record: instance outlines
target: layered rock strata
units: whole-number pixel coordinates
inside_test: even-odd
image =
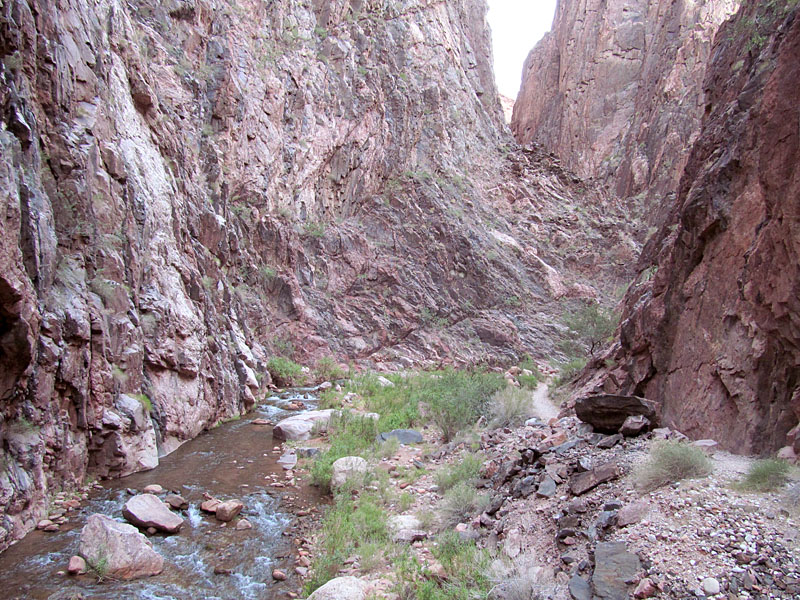
[[[769,453],[786,444],[786,434],[800,419],[800,316],[800,236],[797,229],[800,210],[800,106],[796,100],[800,82],[800,9],[791,2],[763,3],[747,3],[718,34],[704,86],[706,100],[702,130],[693,147],[667,222],[646,246],[639,267],[640,275],[625,297],[619,340],[604,362],[616,366],[596,372],[586,388],[644,396],[662,403],[662,421],[696,438],[714,438],[723,447],[740,453]]]
[[[702,84],[716,29],[738,8],[739,0],[559,0],[552,29],[531,52],[524,64],[521,89],[515,104],[511,127],[519,143],[537,142],[561,157],[567,167],[584,177],[596,177],[608,183],[621,198],[637,198],[629,204],[644,222],[659,223],[663,218],[662,199],[675,191],[692,144],[698,133],[704,108]]]
[[[625,213],[602,193],[579,181],[540,151],[516,152],[507,139],[494,86],[484,1],[372,0],[281,2],[199,0],[66,2],[58,5],[13,0],[0,6],[0,191],[5,216],[0,251],[1,426],[0,547],[34,526],[53,490],[78,486],[86,476],[115,477],[152,466],[161,456],[220,421],[248,410],[270,383],[266,361],[279,351],[307,364],[327,355],[385,368],[415,365],[511,361],[525,351],[543,357],[553,350],[559,297],[590,295],[625,278],[627,260],[638,251],[626,229]],[[577,216],[571,208],[586,201],[590,208]]]

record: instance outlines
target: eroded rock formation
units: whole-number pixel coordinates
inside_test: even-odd
[[[720,24],[738,8],[739,0],[559,0],[552,31],[531,51],[524,65],[522,86],[514,108],[512,130],[519,143],[537,142],[560,157],[568,168],[585,177],[596,177],[609,183],[621,198],[638,198],[629,207],[652,225],[663,220],[663,198],[675,190],[703,115],[702,84],[714,36]]]
[[[215,423],[249,409],[270,383],[265,362],[279,350],[309,364],[326,354],[388,368],[424,364],[509,361],[524,351],[544,357],[553,350],[560,296],[592,295],[625,279],[630,258],[637,254],[622,208],[536,149],[521,153],[510,147],[493,81],[484,0],[352,0],[281,2],[200,0],[67,2],[57,5],[13,0],[0,6],[0,145],[0,195],[5,216],[0,247],[0,322],[2,447],[0,548],[35,524],[53,490],[80,484],[86,476],[117,477],[145,467]]]
[[[662,420],[694,437],[713,437],[724,447],[741,453],[768,453],[785,444],[787,431],[800,419],[800,319],[800,233],[798,229],[800,209],[800,108],[796,96],[800,85],[800,9],[791,2],[749,2],[719,32],[704,86],[705,100],[703,128],[692,150],[670,216],[646,247],[640,262],[640,275],[626,296],[619,342],[605,360],[617,367],[597,372],[586,388],[641,395],[662,403]]]

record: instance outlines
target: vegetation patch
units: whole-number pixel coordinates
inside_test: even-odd
[[[532,405],[531,392],[527,389],[521,389],[510,385],[495,393],[492,398],[489,408],[491,418],[490,423],[490,427],[494,428],[518,426],[524,423],[527,418],[531,415]]]
[[[275,383],[280,387],[290,387],[304,384],[305,378],[301,365],[283,356],[278,356],[270,359],[266,366]]]
[[[325,491],[330,491],[333,463],[340,458],[348,456],[362,456],[366,450],[374,446],[378,431],[376,421],[372,418],[356,415],[347,410],[333,414],[328,426],[328,433],[330,445],[328,449],[316,457],[311,468],[311,479],[313,484]]]
[[[789,463],[783,460],[775,459],[764,459],[753,462],[750,467],[747,474],[740,484],[741,489],[757,492],[768,492],[775,491],[785,485],[788,480],[790,469]]]
[[[711,462],[701,449],[689,445],[683,442],[667,441],[661,441],[653,445],[647,460],[635,473],[635,479],[638,486],[645,491],[651,491],[665,485],[689,478],[698,478],[708,476],[712,470]]]
[[[478,478],[482,467],[483,460],[479,455],[473,454],[465,454],[461,459],[453,464],[439,470],[436,474],[436,482],[441,491],[446,491],[463,482],[472,482]]]

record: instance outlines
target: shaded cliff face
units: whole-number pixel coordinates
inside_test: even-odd
[[[797,344],[799,334],[800,240],[797,217],[800,212],[800,107],[796,101],[800,82],[800,17],[792,2],[765,3],[750,2],[720,30],[705,81],[706,115],[699,138],[693,147],[669,219],[644,249],[639,276],[626,297],[619,344],[605,359],[617,367],[595,373],[585,388],[640,394],[662,402],[665,421],[692,436],[716,438],[725,448],[744,453],[770,453],[786,443],[786,433],[800,419],[800,351]]]
[[[523,351],[543,357],[553,352],[559,297],[592,295],[623,280],[635,252],[620,206],[572,176],[541,151],[510,151],[493,82],[484,0],[390,2],[374,0],[295,2],[103,2],[5,3],[0,7],[1,107],[0,199],[5,213],[0,251],[0,316],[2,469],[0,473],[1,547],[33,526],[53,491],[79,484],[86,476],[113,477],[150,467],[188,438],[250,408],[271,383],[265,362],[280,350],[307,364],[327,355],[386,368],[431,364],[514,361]],[[586,199],[590,208],[576,216],[572,209]]]
[[[737,9],[739,0],[559,0],[552,30],[530,53],[524,65],[522,86],[515,105],[511,128],[517,140],[524,144],[534,140],[561,157],[566,166],[582,176],[599,178],[609,183],[618,196],[637,199],[629,204],[648,224],[659,224],[665,215],[661,209],[664,197],[675,191],[689,151],[699,129],[703,111],[702,85],[713,39],[719,25]]]

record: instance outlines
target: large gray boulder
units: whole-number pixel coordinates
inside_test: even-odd
[[[185,521],[170,510],[166,504],[153,494],[139,494],[129,499],[124,506],[122,512],[126,520],[135,525],[144,529],[152,527],[159,531],[170,533],[177,533]]]
[[[79,551],[90,567],[105,576],[123,579],[131,579],[155,575],[163,571],[164,559],[152,547],[150,541],[133,526],[119,522],[100,514],[95,514],[90,516],[81,533]]]
[[[329,581],[310,595],[307,600],[364,600],[367,596],[368,584],[352,576],[345,576],[336,578]]]
[[[628,417],[636,415],[644,415],[653,425],[658,423],[657,405],[651,401],[641,397],[604,394],[579,398],[576,402],[575,409],[577,417],[581,420],[592,425],[595,431],[609,433],[617,433]]]
[[[396,429],[389,432],[383,432],[378,435],[378,441],[383,442],[393,438],[397,439],[399,443],[408,445],[413,444],[423,443],[424,441],[422,434],[415,430],[407,429]]]
[[[273,438],[280,440],[307,440],[311,438],[313,429],[315,424],[324,429],[327,425],[334,411],[333,409],[324,409],[326,410],[309,411],[283,419],[273,429]]]

